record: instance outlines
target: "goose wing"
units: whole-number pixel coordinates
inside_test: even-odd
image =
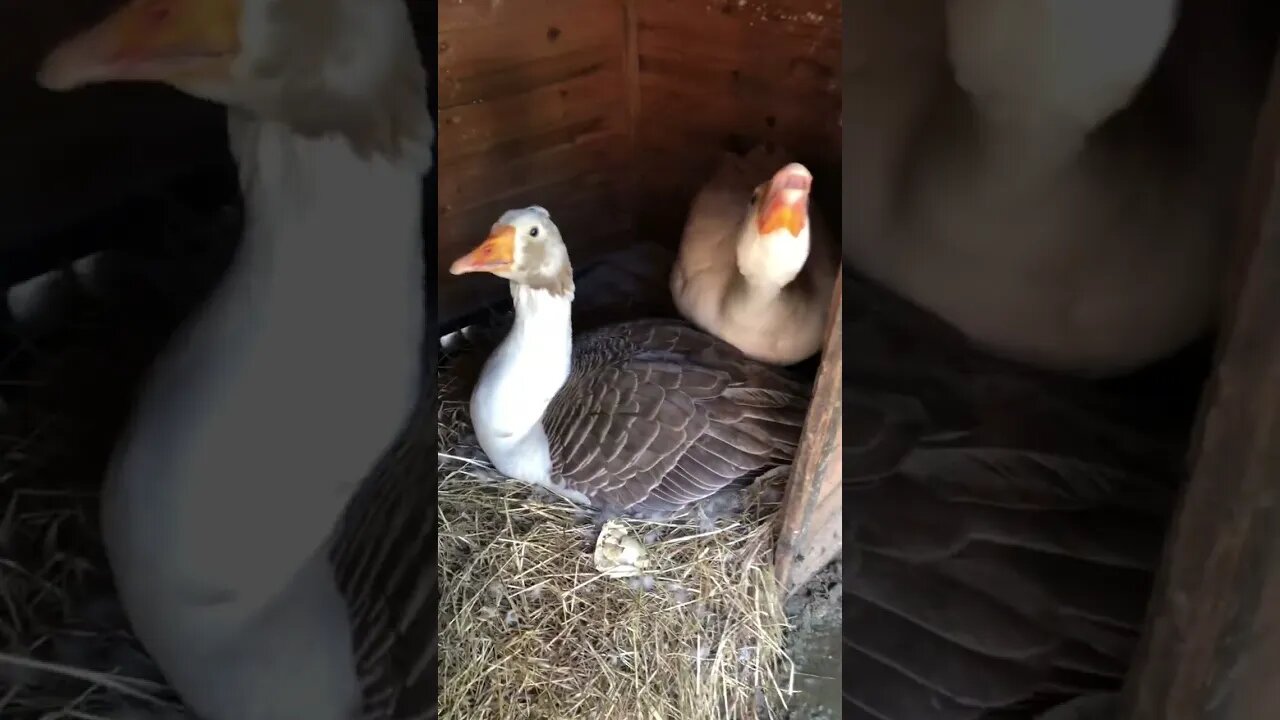
[[[1176,448],[1153,441],[1093,410],[1097,404],[1074,389],[1059,393],[1038,376],[1022,375],[977,359],[931,352],[926,342],[891,338],[885,329],[867,324],[848,328],[859,351],[845,358],[845,563],[844,673],[858,681],[845,685],[845,717],[885,720],[972,720],[1030,716],[1077,696],[1115,690],[1121,683],[1141,627],[1180,468]]]
[[[797,446],[807,403],[808,390],[775,370],[749,360],[730,345],[677,321],[653,320],[613,325],[580,337],[575,346],[574,371],[543,417],[555,470],[562,482],[606,509],[664,513],[702,499],[735,482],[751,479],[769,468],[790,462]]]
[[[436,557],[437,538],[435,485],[426,479],[434,477],[436,458],[433,398],[428,390],[402,435],[352,499],[337,530],[331,554],[336,579],[351,618],[356,664],[362,687],[364,720],[436,717],[437,611],[440,596]]]

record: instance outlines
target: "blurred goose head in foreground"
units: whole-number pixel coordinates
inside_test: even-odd
[[[263,120],[280,122],[306,137],[340,132],[361,152],[395,155],[412,149],[428,165],[433,128],[426,106],[426,79],[403,2],[394,0],[133,0],[97,25],[54,49],[40,69],[37,80],[48,89],[65,90],[96,83],[127,81],[162,82],[188,94],[216,102]]]

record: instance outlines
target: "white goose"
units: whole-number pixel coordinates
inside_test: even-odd
[[[1233,189],[1245,165],[1252,119],[1239,79],[1184,66],[1218,61],[1187,56],[1162,68],[1161,83],[1149,83],[1170,39],[1179,4],[1176,0],[1143,0],[1119,6],[1099,0],[905,0],[890,11],[859,1],[855,27],[874,28],[879,38],[849,38],[846,47],[876,44],[893,56],[865,51],[862,61],[846,62],[845,101],[861,110],[847,128],[844,181],[851,190],[845,203],[844,257],[860,271],[948,321],[988,351],[1040,367],[1086,375],[1119,375],[1171,354],[1206,332],[1215,318],[1224,259],[1222,246],[1234,214]],[[1177,141],[1161,135],[1172,123],[1195,134]],[[1198,99],[1194,108],[1178,97],[1190,82]],[[1234,72],[1244,66],[1225,54],[1221,61]]]
[[[749,359],[728,343],[677,320],[638,320],[609,325],[573,338],[571,318],[574,284],[567,248],[547,210],[534,206],[502,214],[484,243],[452,264],[451,273],[487,272],[509,280],[515,308],[513,327],[487,360],[470,399],[471,419],[481,448],[499,471],[513,478],[546,487],[605,513],[667,515],[793,459],[803,422],[810,390],[771,367]]]
[[[184,701],[205,720],[351,720],[362,705],[351,624],[329,557],[331,536],[355,488],[393,442],[418,398],[423,314],[421,177],[429,166],[433,128],[426,108],[426,81],[403,0],[134,0],[96,26],[58,46],[41,68],[40,81],[54,90],[116,80],[156,81],[229,106],[229,134],[246,204],[245,239],[228,275],[158,360],[107,478],[102,505],[104,538],[118,589],[134,630]]]

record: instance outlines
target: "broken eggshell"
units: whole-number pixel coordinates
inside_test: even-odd
[[[596,570],[611,577],[622,578],[632,577],[640,574],[651,564],[643,542],[622,522],[617,520],[611,520],[605,523],[596,541],[594,559]]]

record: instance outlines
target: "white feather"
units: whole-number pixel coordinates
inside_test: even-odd
[[[348,618],[326,558],[329,537],[350,495],[395,437],[417,396],[422,321],[421,180],[416,168],[360,159],[341,139],[302,139],[277,124],[238,121],[232,133],[245,182],[247,237],[225,282],[157,363],[103,493],[103,526],[108,552],[124,605],[141,640],[187,703],[207,720],[348,720],[359,701]]]

